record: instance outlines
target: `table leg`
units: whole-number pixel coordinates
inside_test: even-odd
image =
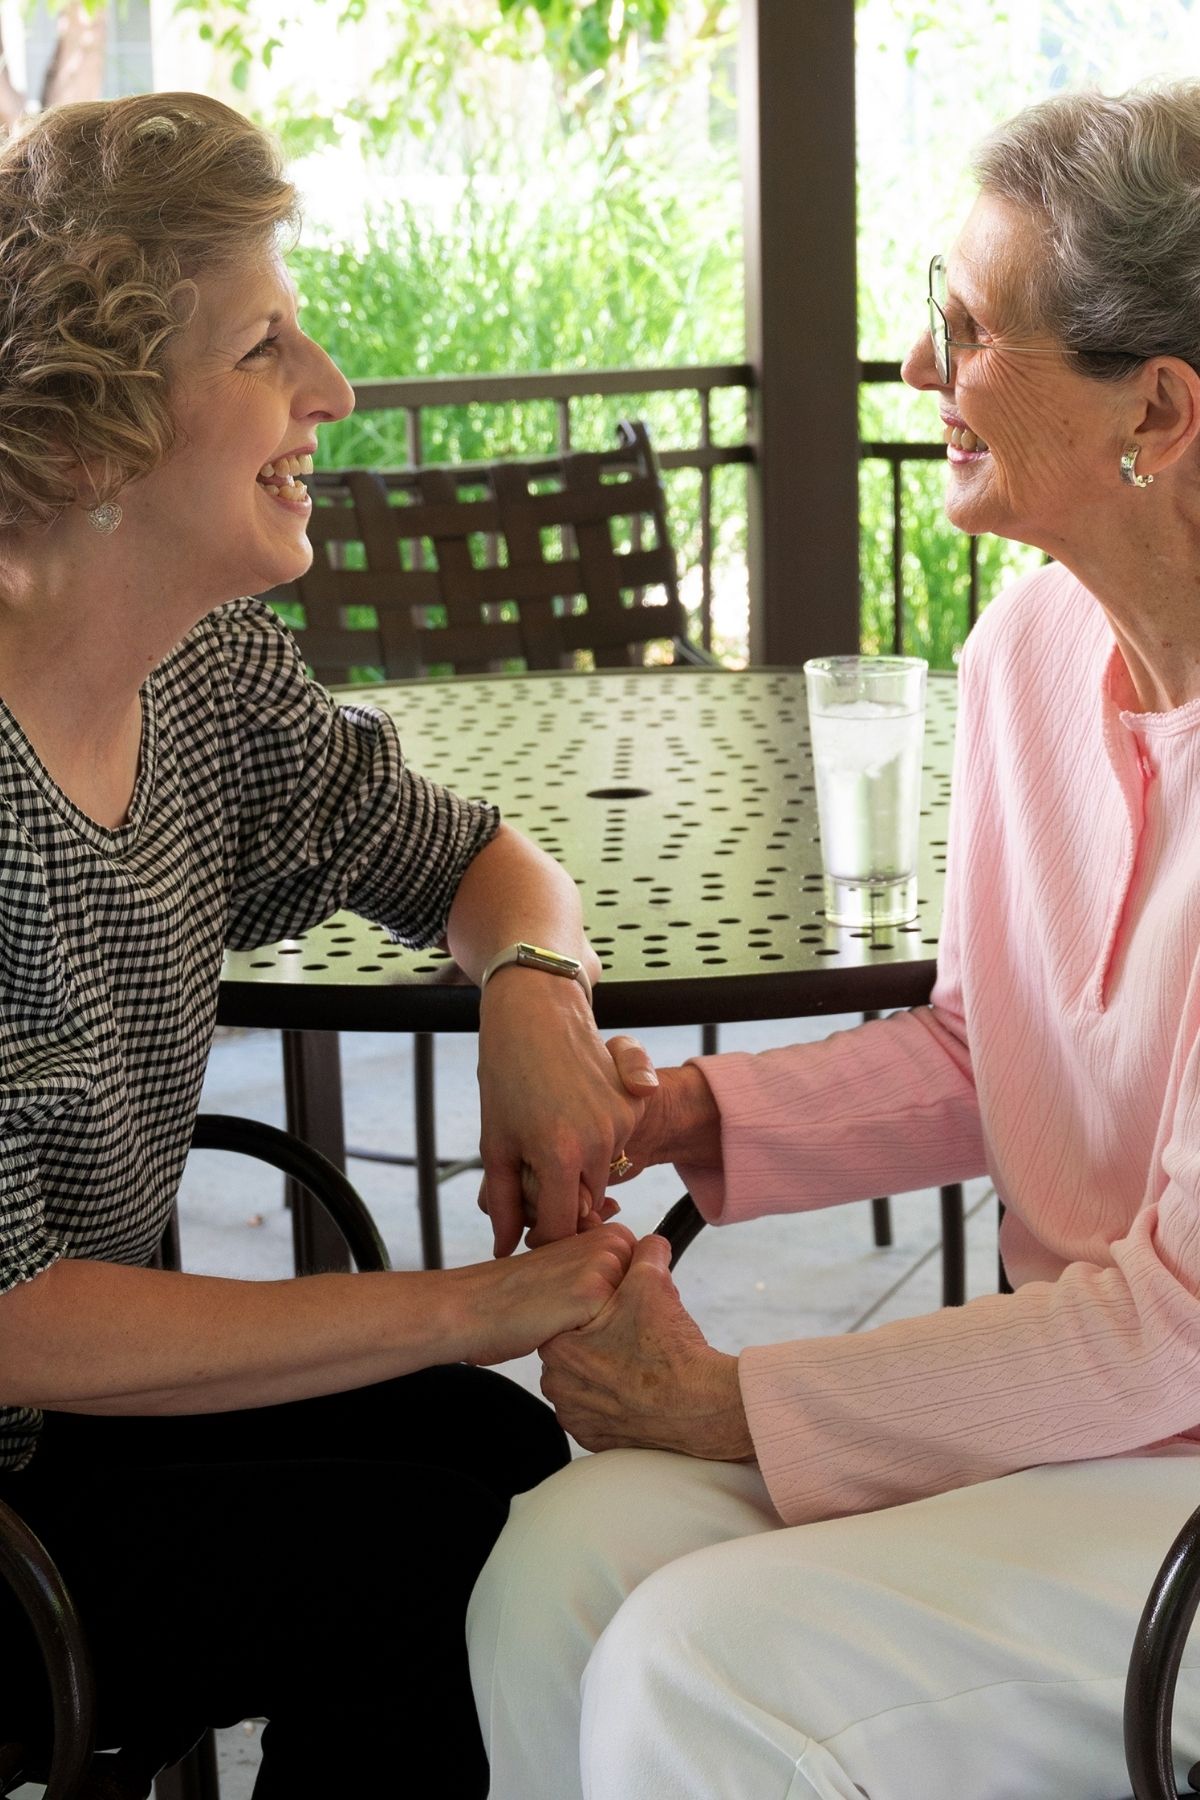
[[[424,1269],[440,1269],[443,1265],[439,1201],[440,1173],[436,1142],[434,1036],[428,1033],[415,1033],[414,1038],[414,1082],[415,1158],[419,1217]]]
[[[339,1043],[337,1033],[283,1031],[282,1036],[287,1130],[321,1152],[343,1172],[346,1165]],[[321,1208],[296,1183],[289,1181],[286,1188],[292,1212],[295,1267],[298,1274],[349,1269],[352,1263],[345,1241]]]
[[[966,1302],[966,1251],[964,1198],[961,1184],[948,1184],[940,1189],[943,1269],[943,1307],[960,1306]]]

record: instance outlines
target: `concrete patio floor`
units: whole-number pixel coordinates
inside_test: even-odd
[[[934,1310],[940,1303],[940,1234],[937,1194],[931,1191],[898,1197],[893,1208],[894,1246],[874,1248],[868,1207],[857,1205],[703,1232],[679,1267],[680,1291],[710,1340],[724,1350],[805,1335],[856,1331],[892,1318]],[[261,1279],[290,1273],[290,1228],[276,1180],[240,1158],[208,1153],[190,1159],[181,1205],[184,1260],[194,1270]],[[349,1140],[372,1147],[411,1148],[411,1038],[402,1035],[345,1038],[342,1045]],[[280,1045],[275,1033],[234,1033],[221,1035],[212,1052],[202,1105],[282,1123]],[[443,1036],[437,1046],[439,1146],[444,1154],[470,1153],[478,1137],[474,1038]],[[411,1170],[357,1162],[350,1171],[377,1219],[396,1268],[420,1267],[414,1183]],[[451,1180],[441,1191],[446,1264],[461,1265],[490,1256],[489,1226],[475,1206],[476,1175]],[[968,1186],[969,1293],[994,1292],[996,1280],[996,1202],[986,1181]],[[636,1232],[651,1230],[682,1189],[672,1169],[650,1171],[623,1192],[623,1218]],[[821,1019],[723,1027],[721,1048],[753,1050],[824,1035],[855,1020]],[[222,1800],[249,1800],[258,1758],[257,1728],[252,1723],[221,1733]],[[698,1031],[677,1029],[643,1034],[658,1064],[678,1063],[698,1051]],[[538,1361],[533,1356],[505,1366],[514,1379],[537,1391]],[[252,1558],[253,1522],[248,1521],[248,1553]]]
[[[940,1303],[940,1237],[937,1196],[933,1191],[900,1196],[893,1207],[895,1243],[888,1249],[874,1248],[868,1207],[857,1205],[703,1232],[679,1267],[680,1291],[711,1342],[726,1350],[805,1335],[851,1332],[894,1318],[934,1310]],[[184,1263],[190,1270],[247,1278],[274,1278],[291,1272],[290,1228],[277,1178],[241,1158],[207,1152],[191,1157],[180,1202]],[[374,1147],[411,1148],[411,1038],[375,1035],[342,1040],[349,1140]],[[277,1033],[222,1033],[212,1051],[202,1104],[206,1110],[238,1112],[282,1125],[281,1060]],[[448,1036],[437,1040],[439,1146],[445,1154],[470,1153],[478,1139],[474,1039]],[[359,1162],[350,1171],[380,1225],[396,1268],[421,1266],[412,1171]],[[461,1265],[490,1256],[490,1229],[475,1205],[476,1175],[451,1180],[441,1191],[446,1264]],[[986,1181],[968,1187],[969,1293],[995,1291],[996,1202]],[[249,1800],[258,1758],[257,1726],[251,1721],[220,1734],[222,1800]],[[623,1218],[638,1233],[651,1229],[682,1190],[673,1170],[652,1170],[623,1192]],[[753,1050],[823,1035],[855,1020],[823,1019],[722,1027],[722,1048]],[[645,1042],[660,1066],[679,1062],[698,1051],[698,1031],[678,1029],[644,1033]],[[514,1379],[537,1391],[538,1362],[533,1356],[505,1366]],[[236,1617],[237,1585],[246,1571],[229,1571],[231,1621]],[[256,1520],[247,1520],[247,1560],[252,1563]]]

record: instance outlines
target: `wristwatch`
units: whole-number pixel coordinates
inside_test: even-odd
[[[580,960],[525,942],[518,942],[503,949],[489,961],[482,974],[479,985],[482,992],[493,975],[501,968],[511,964],[535,969],[576,981],[583,989],[590,1005],[592,998],[591,984]]]

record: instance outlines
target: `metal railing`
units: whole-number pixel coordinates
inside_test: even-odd
[[[946,454],[944,443],[862,440],[859,447],[860,460],[881,460],[888,465],[890,473],[892,512],[891,578],[892,586],[893,652],[900,655],[904,648],[904,590],[903,586],[904,528],[902,481],[904,464],[915,461],[943,461]],[[980,599],[979,538],[972,535],[967,538],[968,577],[968,629],[974,625],[978,616]],[[900,362],[861,362],[859,384],[899,384],[902,378]]]
[[[699,473],[698,515],[701,643],[712,649],[713,556],[713,477],[719,467],[753,462],[755,454],[749,431],[749,396],[754,384],[754,370],[746,363],[733,363],[644,369],[583,370],[572,372],[362,380],[354,384],[357,412],[401,411],[405,416],[407,461],[415,467],[423,462],[424,416],[432,410],[481,405],[501,406],[549,400],[555,407],[557,447],[561,452],[575,447],[575,402],[600,397],[640,398],[669,393],[696,394],[699,407],[698,441],[691,444],[665,444],[656,435],[655,450],[664,475],[685,469]],[[713,440],[712,394],[721,389],[742,389],[748,398],[740,436],[736,442],[719,444]]]
[[[554,406],[558,450],[575,448],[575,402],[606,397],[636,400],[664,394],[695,394],[700,409],[697,442],[666,444],[656,434],[656,451],[664,475],[683,469],[699,475],[698,554],[695,559],[700,588],[700,639],[706,649],[712,649],[713,559],[713,478],[718,467],[755,462],[756,450],[751,435],[750,408],[755,382],[754,368],[744,362],[637,369],[618,369],[362,380],[354,384],[357,412],[401,412],[404,417],[407,461],[415,467],[423,461],[426,415],[434,411],[482,405],[498,408],[548,400]],[[946,448],[939,442],[862,440],[859,459],[881,461],[888,466],[891,487],[892,533],[890,566],[893,649],[903,649],[905,529],[902,476],[907,463],[942,461]],[[714,441],[713,394],[719,390],[741,390],[747,400],[740,431],[730,443]],[[981,603],[979,540],[967,539],[967,626],[974,625]],[[900,363],[868,361],[860,364],[860,384],[900,384]]]

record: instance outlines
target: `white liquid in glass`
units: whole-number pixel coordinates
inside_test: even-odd
[[[895,703],[858,699],[810,716],[824,867],[837,880],[884,886],[912,876],[917,866],[923,715]]]

